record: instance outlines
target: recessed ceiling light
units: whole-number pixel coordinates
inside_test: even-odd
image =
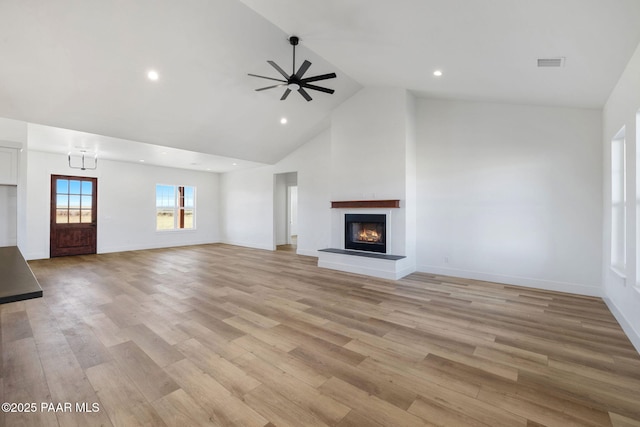
[[[140,162],[144,162],[146,161],[142,159],[140,160],[138,161]]]
[[[434,76],[439,77],[443,75],[442,71],[440,70],[435,70],[433,73]]]
[[[234,166],[237,166],[239,164],[235,162],[231,164]]]
[[[287,122],[287,118],[284,117],[280,119],[280,123],[282,124],[286,124]]]
[[[148,78],[153,81],[157,81],[159,79],[159,75],[157,71],[153,70],[149,70],[147,74]]]

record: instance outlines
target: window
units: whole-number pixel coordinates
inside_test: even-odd
[[[56,218],[55,220],[56,224],[78,223],[90,223],[94,222],[93,212],[94,200],[93,182],[89,179],[78,178],[78,179],[62,179],[56,179],[55,190],[56,196],[55,200]]]
[[[160,230],[195,229],[195,187],[156,184],[156,229]]]
[[[625,278],[626,262],[626,164],[625,127],[624,127],[616,134],[611,143],[611,269],[621,276]]]

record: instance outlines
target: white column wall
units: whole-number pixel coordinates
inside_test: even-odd
[[[370,200],[401,199],[401,207],[388,212],[377,209],[334,209],[332,213],[332,235],[331,248],[344,249],[344,214],[349,212],[356,213],[387,213],[387,253],[395,255],[403,255],[411,257],[405,270],[413,271],[414,260],[411,254],[407,252],[407,170],[408,136],[408,94],[406,90],[395,88],[368,88],[363,89],[339,106],[332,114],[331,141],[331,200],[337,201],[354,200]]]

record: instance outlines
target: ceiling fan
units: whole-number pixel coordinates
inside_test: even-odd
[[[278,84],[256,89],[256,91],[261,91],[278,87],[287,86],[280,100],[285,100],[292,90],[296,90],[304,98],[308,101],[313,100],[305,89],[309,89],[332,94],[336,91],[309,83],[333,78],[337,77],[335,73],[331,73],[304,78],[302,78],[311,65],[311,61],[305,60],[296,73],[295,60],[295,48],[299,42],[299,38],[293,35],[288,39],[293,48],[293,61],[292,74],[288,75],[284,70],[273,61],[266,61],[273,67],[284,77],[285,80],[248,73],[249,77],[250,76],[266,79],[281,82]]]

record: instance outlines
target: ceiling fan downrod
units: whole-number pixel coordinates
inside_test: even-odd
[[[289,39],[290,44],[293,46],[293,58],[292,75],[296,73],[295,61],[296,57],[295,59],[296,46],[297,46],[299,42],[299,38],[296,36],[291,36]]]

